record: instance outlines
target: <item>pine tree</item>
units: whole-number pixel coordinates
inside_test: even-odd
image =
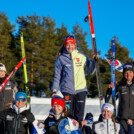
[[[6,68],[8,73],[10,73],[14,67],[17,63],[17,57],[15,55],[15,49],[14,38],[13,34],[14,30],[14,25],[10,25],[12,24],[9,22],[7,15],[6,17],[6,13],[2,12],[0,12],[0,60],[4,65],[5,63]]]

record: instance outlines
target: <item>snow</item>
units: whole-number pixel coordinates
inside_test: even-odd
[[[48,115],[49,113],[49,111],[51,107],[51,98],[43,98],[31,97],[31,110],[37,120],[44,121]],[[85,115],[90,112],[92,113],[94,117],[94,121],[97,121],[100,114],[101,113],[100,108],[100,103],[98,98],[87,98],[86,100],[85,111]]]

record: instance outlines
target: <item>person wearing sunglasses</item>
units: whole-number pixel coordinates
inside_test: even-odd
[[[34,115],[30,112],[29,105],[27,105],[27,97],[26,93],[22,92],[17,92],[15,95],[15,102],[14,104],[10,106],[11,107],[7,109],[0,112],[0,122],[3,121],[5,122],[4,133],[1,133],[2,134],[27,134],[28,132],[28,130],[32,124],[33,124],[36,129],[38,133],[39,134],[44,134],[43,132],[43,128],[39,128],[38,125],[38,121],[36,120],[35,119]],[[0,131],[1,132],[1,129]]]
[[[66,133],[71,134],[82,134],[81,130],[79,128],[79,124],[76,120],[69,117],[68,116],[68,111],[63,98],[57,95],[56,95],[52,97],[51,102],[51,107],[52,107],[49,112],[49,116],[45,119],[44,123],[46,132],[45,134],[62,134],[60,133],[68,134]]]
[[[100,117],[99,120],[99,121],[94,122],[92,128],[92,134],[125,134],[121,124],[119,124],[119,123],[115,121],[115,119],[113,115],[114,110],[114,106],[113,105],[109,103],[104,103],[106,104],[103,104]]]
[[[15,97],[15,93],[18,91],[17,86],[17,84],[15,80],[11,80],[5,85],[4,89],[0,92],[0,111],[5,109],[7,107],[5,105],[12,102],[13,101]],[[8,75],[7,76],[7,71],[5,65],[1,63],[0,64],[0,86],[2,84]]]
[[[70,115],[75,117],[78,122],[80,122],[83,120],[85,104],[86,94],[87,96],[87,88],[85,76],[85,69],[87,70],[89,74],[93,74],[95,71],[95,64],[94,60],[88,59],[85,55],[80,53],[76,48],[76,41],[74,37],[69,35],[65,39],[64,44],[61,48],[58,54],[58,57],[55,64],[55,68],[53,81],[52,88],[52,96],[54,96],[59,89],[61,89],[60,90],[64,96],[66,104],[68,107],[70,112],[69,113]]]
[[[134,134],[134,68],[131,63],[126,63],[125,65],[124,63],[123,70],[123,76],[120,82],[118,82],[118,84],[116,88],[116,98],[120,99],[119,100],[118,112],[117,117],[118,121],[121,122],[124,128],[126,134]],[[112,88],[115,86],[113,85],[115,84],[111,83],[108,90],[111,91],[111,92],[108,93],[111,94],[112,91]]]

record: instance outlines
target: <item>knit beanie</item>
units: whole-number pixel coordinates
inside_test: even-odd
[[[130,71],[134,72],[134,69],[131,63],[126,63],[125,65],[124,63],[123,70],[123,76],[126,71]]]
[[[4,64],[0,63],[0,70],[2,70],[6,72],[7,72],[6,68]]]
[[[66,47],[67,44],[70,43],[74,44],[75,48],[76,46],[76,42],[74,38],[69,37],[65,39],[64,46]]]
[[[27,96],[25,92],[18,92],[15,94],[15,98],[27,98]]]
[[[105,110],[111,111],[113,115],[114,110],[114,106],[112,104],[106,103],[104,105],[103,103],[102,110],[102,111]]]
[[[58,105],[60,105],[64,110],[65,108],[65,101],[59,96],[55,96],[57,95],[53,96],[51,102],[51,106]]]

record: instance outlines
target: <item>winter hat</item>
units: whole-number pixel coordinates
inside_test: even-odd
[[[51,102],[51,106],[58,105],[59,105],[64,108],[62,109],[65,109],[65,101],[59,96],[55,95],[54,97],[53,95]]]
[[[65,48],[66,46],[69,42],[75,45],[76,48],[76,42],[74,38],[74,36],[69,35],[68,37],[67,35],[64,43]]]
[[[27,98],[27,97],[26,93],[22,92],[17,92],[15,95],[15,99],[20,98]]]
[[[104,104],[103,104],[102,108],[102,112],[104,110],[108,110],[112,112],[113,115],[114,110],[114,106],[112,104],[106,103]]]
[[[6,72],[7,72],[6,68],[4,64],[0,63],[0,70],[2,70]]]
[[[134,69],[131,63],[126,63],[125,65],[124,63],[123,70],[123,76],[126,71],[130,71],[134,72]]]

